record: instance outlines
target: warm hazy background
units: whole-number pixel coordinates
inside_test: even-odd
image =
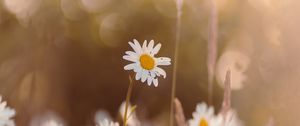
[[[128,82],[128,73],[122,67],[128,63],[121,58],[125,51],[130,49],[127,42],[135,38],[140,41],[153,39],[163,44],[159,55],[173,57],[174,49],[176,14],[176,6],[174,0],[0,0],[0,92],[9,105],[17,110],[16,123],[20,126],[27,126],[33,118],[44,114],[50,111],[61,117],[70,126],[88,126],[93,125],[94,115],[97,110],[106,109],[113,117],[117,117],[119,105],[125,98]],[[296,0],[217,0],[219,16],[219,40],[218,59],[217,79],[214,86],[214,105],[218,111],[222,98],[223,89],[219,84],[222,73],[218,72],[226,70],[228,65],[233,65],[237,71],[242,71],[244,79],[242,88],[233,91],[233,106],[247,126],[263,126],[272,116],[277,126],[293,126],[300,125],[299,118],[300,114],[300,34],[300,2]],[[181,39],[179,50],[178,86],[177,95],[182,102],[186,116],[190,118],[196,104],[201,101],[207,101],[207,70],[206,66],[209,10],[209,0],[185,0],[183,7]],[[135,81],[132,103],[139,105],[137,112],[140,118],[149,120],[163,126],[168,121],[172,72],[172,66],[164,67],[168,74],[166,79],[160,79],[159,88],[150,87]],[[238,73],[232,75],[233,86],[242,84],[238,81],[241,77]],[[223,54],[229,54],[222,58]]]

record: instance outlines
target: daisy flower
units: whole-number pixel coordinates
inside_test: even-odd
[[[112,118],[109,113],[105,110],[103,109],[98,110],[95,114],[95,116],[94,119],[96,125],[99,121],[100,122],[105,119],[110,120],[112,120]]]
[[[133,62],[129,64],[124,67],[125,70],[132,70],[136,73],[135,78],[136,80],[140,80],[144,83],[147,79],[147,83],[149,86],[153,83],[156,88],[158,85],[158,81],[157,77],[162,76],[166,79],[166,72],[158,66],[163,65],[170,65],[171,63],[171,59],[167,57],[160,57],[156,58],[155,56],[159,51],[161,47],[160,43],[154,46],[154,41],[152,40],[148,43],[147,43],[146,39],[141,47],[140,43],[135,39],[134,38],[133,42],[129,42],[129,44],[132,48],[135,51],[125,51],[126,55],[123,56],[123,59]]]
[[[30,123],[30,126],[62,126],[66,125],[60,116],[58,115],[54,112],[50,110],[48,112],[37,115],[33,117]]]
[[[119,123],[110,121],[107,119],[105,119],[99,122],[98,123],[96,126],[119,126]]]
[[[47,121],[46,121],[41,125],[44,126],[63,126],[63,124],[61,124],[56,121],[52,119]]]
[[[16,115],[14,114],[16,113],[15,110],[5,106],[8,104],[4,101],[2,103],[2,98],[0,95],[0,126],[14,126],[15,124],[13,120],[11,118]]]
[[[222,117],[220,116],[215,116],[214,113],[214,108],[212,107],[208,107],[205,103],[201,103],[196,106],[196,110],[193,114],[193,119],[189,120],[188,124],[190,125],[188,126],[221,126],[222,122]]]

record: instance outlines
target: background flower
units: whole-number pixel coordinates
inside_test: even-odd
[[[161,47],[160,43],[154,46],[154,42],[152,39],[148,44],[146,40],[144,42],[142,46],[139,43],[136,39],[133,39],[134,43],[130,42],[129,43],[129,44],[135,52],[130,51],[126,51],[126,55],[122,57],[124,58],[123,59],[133,62],[134,63],[129,64],[124,67],[125,70],[132,70],[136,72],[135,79],[144,82],[147,80],[147,84],[150,86],[152,82],[156,88],[158,85],[158,81],[157,77],[162,76],[166,79],[166,72],[158,66],[163,65],[170,65],[171,63],[171,59],[167,57],[160,57],[156,58],[154,57],[159,51]]]
[[[141,123],[138,119],[136,114],[136,110],[132,111],[130,111],[134,109],[132,107],[130,103],[128,107],[128,111],[127,118],[128,116],[127,121],[127,125],[130,126],[141,126]],[[126,103],[125,101],[120,105],[119,112],[120,116],[123,117],[125,113],[125,107]]]
[[[119,126],[119,123],[110,121],[107,119],[105,119],[99,122],[98,123],[96,126]]]
[[[12,121],[12,117],[14,117],[16,112],[14,111],[16,110],[12,109],[11,108],[6,106],[7,102],[6,104],[6,101],[2,101],[2,96],[0,96],[0,126],[14,126],[15,124],[13,120]]]
[[[222,122],[222,118],[220,116],[216,116],[214,113],[214,109],[213,107],[209,107],[205,104],[207,103],[201,103],[197,105],[196,108],[195,112],[193,114],[193,119],[190,119],[188,123],[189,123],[189,126],[221,126]]]
[[[31,119],[50,109],[56,112],[71,126],[95,125],[93,116],[99,108],[104,109],[114,116],[119,115],[118,109],[126,94],[128,75],[123,68],[127,62],[120,58],[129,47],[127,42],[135,38],[139,40],[154,40],[161,43],[163,47],[158,54],[162,56],[167,56],[173,59],[176,28],[176,2],[172,0],[111,0],[103,3],[108,0],[0,0],[0,92],[11,107],[17,111],[17,116],[14,121],[19,126],[30,123]],[[300,111],[299,90],[300,74],[299,35],[300,19],[298,14],[300,1],[296,0],[216,0],[218,7],[218,59],[226,52],[229,47],[241,52],[249,58],[250,62],[245,73],[247,79],[243,83],[243,89],[233,91],[232,103],[239,112],[239,116],[247,126],[263,126],[271,115],[278,125],[289,126],[300,125],[299,116]],[[181,99],[186,116],[190,118],[196,103],[207,99],[207,48],[210,7],[210,0],[183,0],[178,61],[177,85],[176,96]],[[166,79],[159,79],[160,86],[153,91],[154,86],[134,85],[132,101],[140,106],[137,111],[140,120],[148,120],[156,125],[168,126],[170,102],[170,91],[172,75],[168,74]],[[223,90],[214,84],[213,105],[217,111],[222,103]],[[172,67],[164,67],[165,73],[172,73]],[[232,80],[236,79],[233,75]]]

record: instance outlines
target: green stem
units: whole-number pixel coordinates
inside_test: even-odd
[[[209,26],[209,32],[208,49],[207,63],[208,71],[208,101],[209,105],[212,105],[213,103],[213,83],[215,71],[215,67],[217,54],[217,50],[218,30],[218,16],[217,9],[216,0],[210,0],[211,4],[211,8]]]
[[[171,94],[170,111],[170,126],[173,126],[174,124],[174,105],[173,103],[175,99],[176,91],[176,87],[177,71],[177,64],[178,60],[179,46],[180,37],[181,25],[181,13],[182,15],[181,9],[181,5],[177,5],[178,7],[176,27],[175,45],[174,60],[173,70],[172,77],[172,87]]]
[[[129,104],[132,91],[133,87],[133,82],[131,76],[129,76],[129,79],[130,81],[127,93],[126,98],[125,108],[125,112],[123,117],[124,121],[123,126],[126,126],[127,124],[127,118],[128,108]]]

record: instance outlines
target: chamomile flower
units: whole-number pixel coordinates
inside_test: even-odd
[[[63,119],[58,115],[54,112],[50,110],[48,112],[39,114],[40,115],[35,115],[32,119],[29,126],[64,126],[66,125]]]
[[[105,119],[99,122],[98,123],[96,126],[119,126],[119,123],[110,121],[107,119]]]
[[[212,107],[208,107],[205,103],[201,103],[196,106],[196,110],[193,114],[193,119],[189,120],[188,124],[190,125],[188,126],[221,126],[222,122],[222,117],[220,116],[215,116],[214,113],[214,108]]]
[[[124,67],[125,70],[132,70],[136,73],[135,78],[136,80],[140,80],[144,83],[147,79],[147,83],[149,86],[153,83],[156,88],[158,85],[158,78],[156,77],[162,76],[166,79],[166,72],[161,68],[157,66],[164,65],[170,65],[171,63],[171,59],[167,57],[160,57],[156,58],[155,56],[159,51],[161,47],[160,43],[154,46],[154,41],[152,40],[148,43],[147,43],[146,39],[141,47],[140,43],[135,39],[134,38],[133,42],[129,42],[129,44],[132,48],[135,51],[125,51],[126,55],[123,56],[123,59],[133,62],[129,64]]]
[[[15,117],[15,110],[12,109],[8,107],[6,107],[7,104],[4,100],[2,103],[2,98],[0,95],[0,126],[13,126],[15,125],[13,120],[11,119],[14,115]]]

